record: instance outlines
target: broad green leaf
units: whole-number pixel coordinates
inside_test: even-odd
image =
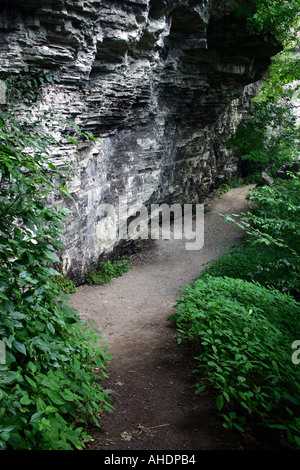
[[[74,139],[69,136],[67,137],[70,142],[77,146],[78,146],[78,142]]]
[[[41,420],[43,416],[43,412],[37,412],[35,413],[31,416],[30,423],[35,424],[41,421]]]
[[[55,329],[53,325],[51,324],[53,323],[47,323],[47,327],[52,334],[55,334]]]
[[[15,340],[13,344],[14,348],[18,350],[20,352],[25,355],[27,355],[26,347],[24,343],[19,342]]]
[[[62,397],[60,393],[48,389],[44,389],[44,393],[46,393],[51,400],[57,405],[64,405],[66,402]]]
[[[46,259],[50,260],[54,262],[60,262],[60,260],[57,254],[49,250],[44,250],[44,253],[43,253]]]
[[[1,371],[0,369],[0,384],[7,385],[12,383],[16,381],[19,377],[19,373],[11,371]]]
[[[222,409],[224,404],[224,400],[223,395],[219,395],[217,398],[216,402],[217,408],[220,412],[221,410]]]
[[[42,398],[40,397],[38,397],[36,401],[37,409],[40,412],[44,412],[46,408],[46,404]]]
[[[198,394],[199,394],[206,390],[207,386],[203,385],[205,386],[197,387],[197,388],[195,393]]]
[[[33,402],[32,401],[28,396],[23,396],[20,400],[20,402],[21,404],[27,406],[25,405],[29,405]]]

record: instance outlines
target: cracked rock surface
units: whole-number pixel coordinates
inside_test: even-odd
[[[21,77],[27,73],[38,74],[43,70],[52,70],[60,80],[56,84],[46,83],[41,89],[41,96],[35,106],[37,116],[53,111],[57,119],[52,123],[60,147],[53,149],[52,158],[56,164],[63,165],[67,159],[76,171],[67,186],[74,200],[64,202],[72,211],[65,225],[66,250],[62,256],[64,271],[79,284],[83,282],[87,268],[118,248],[120,242],[110,235],[122,221],[118,214],[103,213],[101,204],[111,204],[116,208],[120,197],[127,196],[129,215],[134,216],[139,205],[201,202],[211,189],[237,171],[238,161],[222,144],[232,133],[249,105],[249,98],[255,93],[257,81],[261,79],[269,64],[271,56],[279,50],[278,44],[265,34],[249,34],[244,19],[233,14],[238,1],[202,0],[76,0],[18,0],[13,2],[3,0],[0,7],[0,72],[10,72]],[[69,119],[93,134],[99,141],[84,141],[80,139],[76,148],[64,136],[65,129],[60,118]]]

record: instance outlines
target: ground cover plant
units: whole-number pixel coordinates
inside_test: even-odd
[[[283,292],[290,293],[299,300],[300,285],[299,270],[299,265],[295,263],[294,257],[288,253],[282,251],[278,257],[278,250],[273,246],[262,245],[258,248],[257,244],[251,243],[248,239],[244,239],[241,243],[230,247],[223,251],[218,259],[211,261],[205,268],[204,273],[213,276],[224,276],[242,279],[250,282],[254,281],[266,287],[274,288]]]
[[[5,348],[5,360],[0,363],[0,449],[34,449],[47,450],[84,448],[84,441],[90,438],[86,432],[87,422],[100,426],[102,410],[112,410],[109,398],[102,388],[101,381],[106,375],[105,366],[109,358],[100,332],[83,322],[71,306],[67,297],[53,278],[59,275],[52,265],[60,262],[58,254],[63,248],[61,226],[67,212],[59,205],[54,208],[47,205],[48,192],[58,191],[65,196],[69,196],[61,174],[49,159],[49,146],[54,145],[54,139],[31,120],[16,121],[8,111],[1,113],[0,122],[0,248],[1,258],[0,281],[0,339]]]
[[[258,31],[264,31],[270,37],[274,38],[282,48],[281,52],[271,58],[271,63],[257,96],[253,99],[251,112],[246,114],[232,137],[226,145],[237,153],[245,166],[244,170],[259,176],[262,171],[266,171],[274,177],[284,163],[298,160],[300,147],[299,134],[299,120],[295,111],[299,97],[300,85],[299,29],[300,0],[251,0],[238,7],[240,14],[246,16],[249,28],[254,34]]]
[[[105,284],[110,282],[113,278],[122,276],[124,273],[130,270],[132,266],[129,260],[125,259],[126,258],[122,258],[114,261],[108,260],[101,263],[98,269],[93,268],[89,268],[86,275],[86,283],[90,285],[100,285]]]
[[[299,339],[300,325],[300,284],[299,261],[300,239],[300,183],[299,174],[291,174],[288,180],[276,179],[273,186],[257,187],[251,190],[248,197],[253,203],[248,213],[240,217],[234,214],[225,216],[229,223],[235,222],[246,232],[242,242],[229,248],[221,257],[210,262],[193,285],[186,288],[176,304],[177,312],[172,318],[176,321],[180,343],[184,337],[193,342],[195,357],[198,365],[196,369],[198,379],[197,394],[204,390],[206,381],[220,392],[216,405],[225,419],[225,426],[233,426],[243,432],[249,423],[285,433],[288,442],[295,447],[300,447],[300,418],[299,414],[300,400],[299,388],[300,366],[292,361],[292,343]]]
[[[76,293],[78,290],[76,286],[72,280],[68,278],[64,275],[63,274],[59,274],[59,275],[52,276],[52,279],[54,283],[58,285],[63,292],[67,294]]]
[[[267,428],[284,431],[293,445],[300,445],[300,420],[299,416],[300,394],[300,367],[292,362],[292,344],[295,339],[295,331],[300,331],[300,304],[292,297],[275,290],[270,290],[252,282],[225,277],[212,277],[208,276],[196,280],[193,285],[185,287],[176,305],[176,314],[170,318],[176,320],[180,343],[184,337],[193,342],[198,380],[195,393],[202,393],[209,384],[219,391],[217,406],[223,416],[225,425],[244,431],[250,421]]]
[[[249,191],[248,197],[254,204],[249,212],[239,219],[234,215],[226,215],[227,220],[236,223],[245,230],[246,236],[241,243],[228,249],[222,257],[209,263],[204,272],[214,276],[227,276],[252,281],[256,281],[267,287],[273,287],[281,291],[290,293],[299,300],[300,296],[300,274],[299,270],[300,240],[300,182],[299,175],[292,175],[288,180],[277,179],[272,187],[267,186],[259,187]]]
[[[249,212],[241,217],[235,214],[225,215],[228,222],[234,222],[246,232],[241,244],[229,248],[220,258],[209,263],[192,285],[184,287],[176,305],[176,313],[170,318],[176,321],[180,344],[184,338],[193,342],[197,377],[196,392],[200,393],[208,386],[214,387],[219,393],[216,404],[224,419],[224,425],[244,431],[250,424],[274,431],[278,431],[293,448],[300,448],[300,371],[298,361],[293,360],[293,345],[299,341],[300,325],[300,292],[299,261],[300,239],[300,174],[286,173],[286,180],[280,180],[277,175],[283,164],[297,163],[299,158],[299,123],[294,112],[294,101],[299,94],[299,56],[296,52],[299,45],[298,29],[299,17],[299,1],[258,0],[239,7],[239,14],[248,16],[248,23],[253,31],[263,30],[274,35],[283,44],[283,51],[272,60],[268,78],[253,102],[252,112],[242,121],[235,135],[226,143],[246,164],[248,175],[258,176],[265,170],[275,178],[272,186],[255,187],[248,195],[253,204]]]

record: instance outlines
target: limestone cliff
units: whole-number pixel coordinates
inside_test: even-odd
[[[89,265],[96,265],[101,257],[114,249],[117,243],[104,235],[115,222],[98,211],[101,203],[117,204],[120,196],[126,195],[133,214],[138,204],[200,202],[212,187],[237,171],[237,159],[220,145],[235,129],[252,92],[251,84],[260,79],[268,66],[270,56],[278,51],[278,45],[270,36],[248,33],[245,20],[234,14],[237,1],[204,0],[18,0],[13,2],[5,0],[0,4],[0,70],[20,74],[27,72],[34,74],[44,69],[54,71],[59,79],[57,84],[45,84],[37,108],[42,110],[52,109],[57,115],[76,122],[99,138],[99,142],[80,141],[77,149],[64,137],[63,124],[57,124],[56,134],[61,143],[60,148],[53,151],[53,159],[59,163],[70,159],[76,172],[68,185],[74,201],[66,201],[72,211],[65,228],[67,250],[63,256],[64,270],[80,284]]]

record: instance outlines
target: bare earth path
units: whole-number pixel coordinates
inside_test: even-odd
[[[193,386],[196,380],[193,371],[193,359],[188,346],[178,347],[175,327],[167,320],[173,311],[180,287],[191,282],[200,274],[204,263],[219,256],[219,251],[228,244],[236,243],[241,238],[241,230],[232,224],[227,224],[219,214],[246,212],[249,203],[245,199],[249,186],[231,190],[220,198],[215,198],[209,203],[210,211],[205,214],[205,240],[203,249],[198,251],[186,251],[184,240],[168,241],[160,240],[140,254],[135,256],[134,267],[124,275],[103,286],[81,286],[76,294],[70,295],[72,304],[84,319],[95,321],[113,357],[107,368],[109,379],[103,384],[112,397],[115,412],[103,416],[103,430],[92,429],[94,440],[90,448],[100,450],[208,450],[243,449],[245,443],[237,433],[224,429],[216,409],[214,392],[195,397]]]

